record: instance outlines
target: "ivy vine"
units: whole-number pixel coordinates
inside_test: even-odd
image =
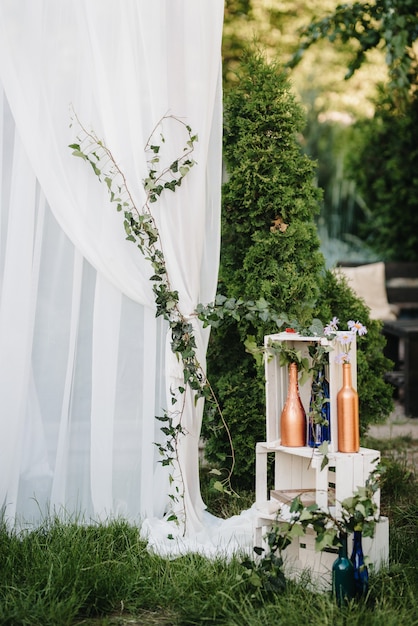
[[[278,313],[263,297],[256,301],[230,298],[218,294],[215,301],[207,305],[198,304],[196,311],[204,325],[219,326],[225,318],[231,317],[237,321],[244,319],[251,322],[255,325],[259,322],[267,322],[278,329],[289,333],[289,338],[301,336],[314,338],[312,342],[308,347],[309,358],[303,355],[302,351],[295,348],[288,342],[269,339],[267,346],[259,346],[254,336],[248,335],[244,343],[246,350],[253,355],[259,367],[263,365],[265,360],[277,355],[280,366],[286,366],[293,362],[297,365],[301,385],[311,377],[312,383],[311,400],[308,417],[311,423],[320,425],[329,424],[324,417],[323,408],[329,401],[319,380],[318,375],[328,363],[328,354],[332,349],[331,345],[325,344],[319,339],[325,337],[325,327],[321,319],[315,318],[307,325],[301,325],[299,321],[290,317],[284,312]],[[328,442],[323,442],[318,448],[319,452],[323,454],[323,468],[328,461]]]
[[[139,209],[136,205],[124,174],[111,151],[93,132],[86,129],[74,113],[79,130],[76,143],[70,144],[73,156],[78,157],[90,165],[97,178],[107,186],[111,202],[116,205],[116,210],[123,214],[123,223],[127,241],[133,242],[151,266],[153,273],[150,279],[154,296],[157,317],[161,316],[167,321],[171,332],[171,349],[182,362],[184,386],[170,392],[173,406],[182,398],[180,410],[165,410],[162,416],[155,417],[163,423],[161,430],[165,437],[164,443],[156,443],[162,465],[176,467],[180,475],[180,489],[171,470],[168,481],[174,490],[168,495],[174,504],[184,499],[184,483],[178,448],[180,438],[187,434],[182,424],[184,409],[184,396],[187,386],[194,392],[195,401],[202,398],[214,405],[224,423],[219,405],[196,354],[196,342],[192,324],[180,310],[178,293],[171,285],[161,240],[151,208],[165,191],[175,192],[197,162],[192,157],[198,137],[187,123],[172,115],[163,116],[153,130],[146,144],[148,173],[142,182],[146,195],[145,201]],[[166,141],[161,131],[163,123],[170,121],[179,125],[185,130],[186,138],[182,154],[165,167],[161,163],[161,147]],[[233,464],[225,479],[215,481],[215,488],[231,493],[230,480],[233,469]],[[175,512],[167,519],[183,525],[183,533],[186,533],[187,522],[183,506],[182,520]],[[234,459],[231,437],[231,457]],[[157,132],[161,135],[158,141]]]

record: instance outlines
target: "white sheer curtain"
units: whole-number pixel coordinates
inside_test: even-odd
[[[182,312],[188,316],[198,303],[214,299],[218,269],[221,160],[221,88],[220,53],[223,13],[223,0],[1,0],[0,5],[0,350],[0,504],[9,523],[35,523],[52,510],[95,520],[121,515],[133,521],[162,517],[168,505],[167,474],[158,462],[154,442],[162,436],[154,416],[162,413],[170,380],[179,376],[178,367],[167,349],[166,326],[155,316],[149,268],[136,247],[125,240],[122,220],[88,166],[72,156],[67,144],[73,143],[78,127],[70,127],[70,105],[86,128],[91,128],[109,147],[125,175],[138,207],[145,201],[141,181],[147,172],[144,146],[153,128],[165,114],[176,115],[200,136],[193,156],[198,163],[179,190],[162,196],[155,210],[172,285],[179,293]],[[188,399],[185,425],[189,433],[181,450],[186,489],[185,503],[189,533],[199,533],[204,525],[197,470],[198,443],[202,408]],[[184,141],[173,124],[166,123],[163,130],[167,151],[179,155]],[[199,353],[203,364],[208,335],[196,324]]]

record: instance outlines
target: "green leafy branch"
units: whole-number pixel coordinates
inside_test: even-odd
[[[288,316],[285,313],[279,314],[263,297],[256,301],[250,300],[236,299],[232,297],[228,298],[222,294],[218,294],[214,302],[206,305],[200,304],[196,307],[196,312],[204,327],[209,325],[217,328],[225,319],[231,318],[238,322],[243,319],[255,323],[259,321],[273,323],[279,328],[292,323]]]
[[[199,304],[196,309],[199,318],[205,326],[209,325],[217,327],[228,317],[238,321],[243,319],[252,323],[267,322],[275,326],[279,330],[285,329],[289,334],[289,339],[294,334],[312,337],[324,337],[324,325],[320,319],[314,318],[308,326],[303,326],[296,320],[291,318],[285,313],[278,313],[263,297],[256,301],[231,298],[218,294],[214,302],[208,305]],[[313,423],[321,425],[325,423],[322,410],[329,399],[325,397],[322,386],[317,380],[317,375],[328,362],[328,354],[332,348],[328,345],[324,345],[321,341],[313,341],[308,348],[310,359],[302,355],[301,351],[296,349],[287,342],[283,341],[269,341],[267,347],[258,345],[256,339],[253,335],[248,335],[244,343],[246,350],[253,355],[259,368],[264,364],[264,359],[278,356],[280,365],[285,366],[293,362],[297,364],[300,377],[300,383],[303,384],[312,376],[312,402],[310,407],[309,418]]]
[[[357,489],[354,494],[341,502],[341,512],[338,518],[329,511],[321,509],[316,503],[308,506],[303,505],[299,496],[294,499],[290,505],[291,521],[285,521],[278,518],[265,537],[267,548],[255,547],[254,551],[260,559],[245,559],[241,562],[247,572],[243,578],[266,597],[273,591],[284,590],[286,582],[283,567],[283,552],[295,539],[304,537],[309,528],[315,532],[315,551],[321,551],[331,548],[336,548],[341,545],[340,537],[356,531],[361,531],[364,537],[374,537],[375,530],[378,519],[378,507],[375,501],[374,496],[380,487],[382,474],[384,469],[379,463],[370,474],[364,486]]]
[[[164,189],[174,190],[180,186],[184,178],[196,163],[190,156],[198,139],[197,135],[193,134],[190,127],[178,118],[168,115],[163,117],[154,129],[144,149],[150,154],[148,161],[148,175],[142,182],[147,197],[140,210],[136,205],[128,186],[126,178],[110,149],[91,131],[87,131],[76,117],[77,122],[82,131],[82,136],[78,137],[79,143],[70,144],[73,156],[80,157],[89,164],[100,181],[106,184],[111,202],[116,204],[116,211],[123,213],[124,219],[123,223],[127,240],[133,242],[151,265],[154,273],[151,278],[157,309],[157,316],[163,316],[169,323],[174,317],[185,320],[179,309],[179,293],[171,288],[161,241],[156,223],[149,206],[156,201]],[[167,120],[172,120],[182,125],[188,135],[182,155],[159,172],[157,167],[160,162],[159,146],[155,145],[153,138],[158,128]]]
[[[194,150],[194,145],[198,140],[198,136],[192,133],[191,127],[173,116],[164,116],[163,120],[172,119],[183,124],[188,134],[188,138],[181,157],[177,158],[164,170],[160,173],[157,166],[160,162],[160,152],[161,146],[157,143],[153,141],[154,131],[146,145],[145,150],[150,152],[152,156],[149,160],[148,176],[143,181],[144,190],[148,193],[148,199],[150,203],[156,202],[163,191],[167,189],[175,192],[176,188],[181,186],[182,181],[196,163],[191,157]],[[164,137],[161,133],[160,137],[161,143],[165,143]]]
[[[289,67],[295,67],[301,60],[306,50],[319,41],[326,39],[333,44],[338,40],[344,43],[355,42],[353,55],[349,62],[345,78],[349,79],[363,64],[369,51],[378,48],[383,49],[389,72],[390,86],[403,99],[408,98],[413,83],[416,78],[417,60],[414,48],[418,32],[418,19],[414,0],[406,0],[395,5],[385,0],[376,0],[372,2],[356,2],[339,4],[331,14],[319,19],[315,19],[301,30],[299,47],[288,64]]]
[[[371,472],[364,486],[358,487],[354,494],[341,502],[341,510],[338,517],[329,511],[322,510],[316,503],[309,506],[303,506],[299,496],[292,501],[290,509],[293,519],[289,522],[281,522],[279,529],[273,528],[271,532],[278,532],[282,538],[288,541],[287,546],[291,541],[295,532],[304,534],[308,528],[312,528],[316,534],[315,543],[315,551],[321,551],[329,547],[340,546],[339,535],[344,534],[349,534],[355,531],[361,531],[364,537],[374,537],[375,528],[378,521],[378,507],[374,498],[376,493],[380,488],[381,476],[384,469],[381,465],[377,465],[375,469]],[[296,527],[300,528],[296,531],[292,530]]]

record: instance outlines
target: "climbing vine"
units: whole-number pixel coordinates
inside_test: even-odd
[[[174,504],[184,499],[184,483],[178,448],[180,438],[187,434],[182,424],[187,386],[192,390],[196,401],[203,398],[214,405],[220,413],[220,408],[196,354],[196,343],[192,324],[180,310],[178,292],[172,288],[159,232],[151,208],[165,191],[175,192],[196,163],[192,157],[198,137],[186,123],[172,115],[164,115],[153,130],[146,144],[148,173],[142,182],[146,195],[144,203],[138,209],[128,185],[127,180],[110,149],[93,132],[86,129],[74,113],[73,118],[79,129],[76,143],[69,144],[73,155],[88,163],[99,180],[107,186],[111,202],[116,205],[116,210],[123,215],[123,224],[127,240],[135,244],[152,268],[151,282],[154,295],[157,317],[161,316],[167,321],[171,332],[171,349],[181,360],[183,371],[183,384],[175,390],[171,389],[172,410],[165,410],[163,416],[155,416],[163,423],[161,430],[165,437],[164,443],[156,442],[162,465],[176,467],[181,479],[176,482],[173,471],[169,474],[169,481],[173,491],[168,495]],[[163,124],[170,122],[175,123],[183,128],[186,138],[182,153],[168,165],[162,165],[161,149],[166,140],[162,132]],[[228,490],[232,467],[225,479],[216,481],[216,489]],[[183,532],[186,533],[186,518],[183,507],[183,520],[174,512],[167,519],[183,524]],[[178,410],[175,406],[178,401],[181,405]]]

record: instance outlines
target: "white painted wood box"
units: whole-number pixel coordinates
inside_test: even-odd
[[[265,369],[266,377],[266,441],[257,443],[256,448],[256,508],[258,513],[254,527],[254,546],[262,546],[265,532],[274,524],[283,502],[290,501],[299,494],[306,504],[315,501],[323,509],[333,511],[338,518],[341,507],[341,502],[366,483],[367,478],[380,460],[380,451],[360,447],[359,453],[348,454],[337,452],[338,430],[336,396],[342,384],[342,367],[334,362],[341,349],[338,342],[331,342],[323,338],[302,337],[296,334],[280,333],[265,337],[266,350],[271,341],[287,341],[291,347],[301,351],[303,356],[309,357],[308,348],[312,342],[319,341],[332,348],[329,354],[327,372],[330,390],[331,441],[329,445],[328,462],[321,470],[323,455],[313,448],[307,447],[292,448],[282,446],[280,439],[280,416],[287,397],[288,379],[288,368],[280,365],[278,355],[266,359]],[[309,569],[319,588],[325,589],[331,586],[331,568],[337,554],[330,552],[314,552],[314,537],[313,533],[294,540],[285,552],[287,572],[296,577],[305,569]],[[381,517],[373,540],[364,539],[364,552],[370,559],[372,566],[377,569],[388,560],[389,527],[387,518]],[[311,391],[311,379],[299,386],[300,397],[308,414]],[[355,388],[357,383],[356,368],[356,346],[354,341],[350,353],[353,384]],[[273,455],[274,463],[273,490],[268,492],[268,456]],[[380,513],[380,490],[373,497]]]
[[[315,534],[313,530],[308,531],[305,536],[295,538],[283,554],[285,571],[287,576],[292,579],[299,580],[306,572],[309,577],[310,584],[312,591],[330,591],[332,587],[332,566],[338,555],[338,550],[315,551]],[[367,537],[362,540],[364,554],[369,558],[369,572],[377,571],[388,562],[389,528],[388,518],[381,516],[376,526],[373,539]],[[267,514],[263,517],[258,517],[256,524],[256,532],[259,536],[259,540],[255,544],[261,547],[267,547],[262,539],[275,522],[275,514]],[[352,536],[348,537],[348,554],[351,555],[352,545]],[[304,577],[305,585],[307,582],[306,577]]]

